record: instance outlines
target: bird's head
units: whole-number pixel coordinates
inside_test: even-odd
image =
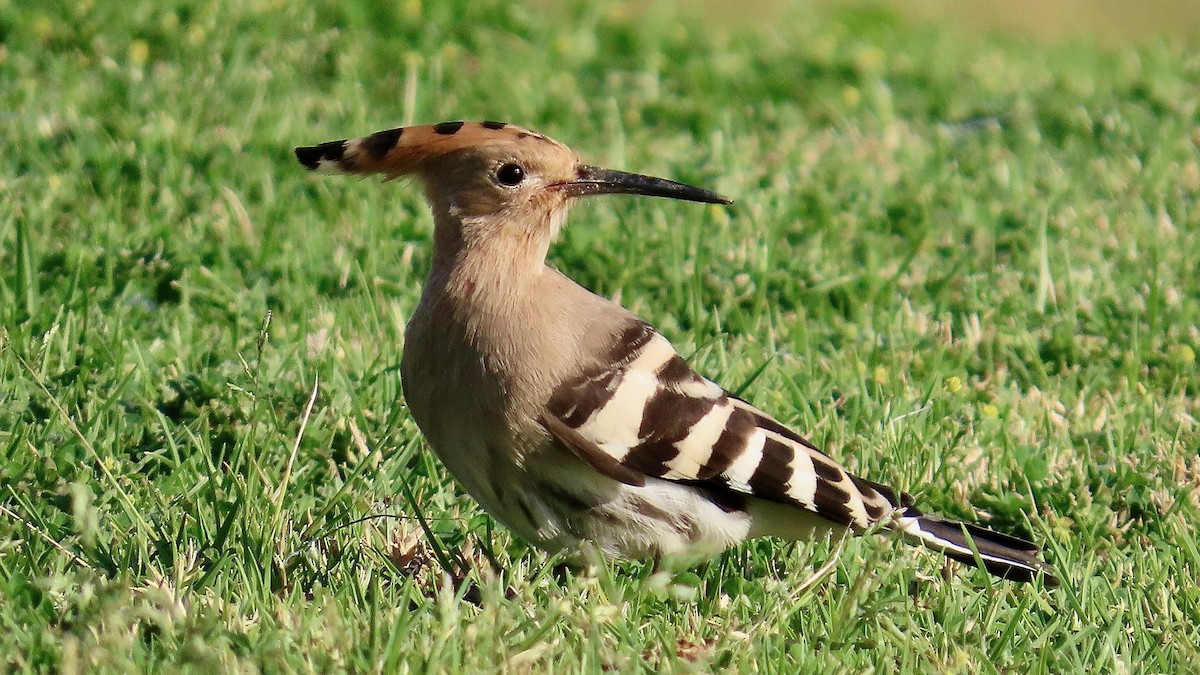
[[[415,175],[422,183],[440,229],[455,230],[438,234],[452,237],[468,246],[500,236],[550,241],[561,225],[568,207],[577,197],[605,194],[635,194],[710,203],[727,204],[731,201],[711,191],[673,181],[585,165],[571,148],[535,132],[498,122],[448,122],[383,130],[365,137],[296,148],[297,159],[307,168],[359,174],[383,174],[389,179]]]

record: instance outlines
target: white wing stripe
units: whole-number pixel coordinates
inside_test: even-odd
[[[873,521],[867,513],[862,495],[855,485],[849,479],[847,474],[847,479],[839,484],[842,489],[847,491],[850,496],[850,500],[847,506],[850,510],[855,522],[862,527],[869,527]]]
[[[656,333],[647,344],[642,347],[637,357],[626,367],[629,372],[643,371],[651,374],[676,355],[674,348],[666,338]]]
[[[700,469],[711,459],[713,448],[724,429],[727,422],[734,409],[731,405],[725,403],[716,405],[692,427],[686,437],[675,444],[679,455],[668,463],[668,467],[690,478],[697,478]]]
[[[787,488],[788,495],[812,510],[816,510],[815,496],[817,488],[817,478],[813,462],[808,450],[798,444],[792,443],[795,450],[790,467],[791,475]]]
[[[729,482],[740,490],[748,493],[752,492],[749,488],[749,482],[760,462],[766,439],[765,432],[761,429],[755,429],[748,439],[746,445],[724,474]]]
[[[596,443],[617,461],[623,461],[630,450],[640,442],[638,432],[647,402],[657,389],[656,379],[643,373],[630,372],[624,376],[607,403],[584,424],[577,431],[586,438],[595,439]]]
[[[705,379],[698,379],[673,386],[673,388],[681,394],[696,398],[713,399],[719,398],[724,392],[717,384]]]

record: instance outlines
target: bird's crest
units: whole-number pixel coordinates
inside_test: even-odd
[[[327,142],[314,146],[297,147],[295,153],[300,163],[311,170],[331,170],[336,172],[368,174],[380,173],[392,178],[416,172],[424,162],[456,151],[493,145],[529,143],[547,143],[567,151],[561,144],[538,133],[516,126],[494,121],[474,122],[451,121],[430,125],[401,127],[379,131],[364,137]]]

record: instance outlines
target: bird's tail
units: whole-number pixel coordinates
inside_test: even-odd
[[[1047,586],[1057,586],[1058,582],[1053,567],[1040,558],[1040,549],[1032,542],[977,526],[923,513],[915,506],[912,496],[881,484],[855,477],[853,481],[863,496],[873,504],[884,502],[891,506],[890,513],[882,516],[886,528],[900,534],[906,539],[938,551],[951,558],[973,566],[981,566],[990,574],[1015,581],[1028,582],[1040,576]]]
[[[948,557],[975,566],[980,565],[989,573],[1009,580],[1028,582],[1040,576],[1047,586],[1058,586],[1053,567],[1040,559],[1040,549],[1032,543],[1016,537],[999,533],[978,526],[924,514],[914,507],[909,506],[898,510],[893,528],[907,538],[939,551]]]

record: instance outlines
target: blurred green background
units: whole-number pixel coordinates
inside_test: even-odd
[[[1166,39],[1179,39],[1194,42],[1200,35],[1200,4],[1189,0],[1152,0],[1145,2],[1127,2],[1120,0],[1012,0],[1005,2],[971,2],[963,0],[925,0],[870,2],[839,0],[816,0],[815,5],[834,9],[882,7],[913,22],[930,22],[975,34],[1004,34],[1045,43],[1068,41],[1096,42],[1110,47]],[[756,3],[752,12],[727,3],[703,0],[704,11],[723,22],[769,25],[786,14],[788,7],[803,3],[772,0]]]
[[[790,672],[1186,672],[1200,661],[1200,369],[1200,155],[1200,64],[1192,3],[923,3],[857,4],[514,3],[483,0],[0,2],[0,671],[416,672],[777,671]],[[550,255],[553,265],[660,326],[697,367],[803,431],[856,471],[913,492],[926,508],[1041,541],[1065,581],[1059,591],[996,582],[923,551],[878,538],[804,544],[755,540],[690,571],[654,576],[649,565],[608,563],[555,575],[555,559],[524,547],[465,498],[428,451],[404,408],[397,375],[405,325],[427,270],[431,219],[415,186],[308,174],[296,164],[291,148],[405,123],[494,118],[533,127],[571,145],[591,162],[703,184],[736,199],[731,209],[616,197],[580,205]]]

